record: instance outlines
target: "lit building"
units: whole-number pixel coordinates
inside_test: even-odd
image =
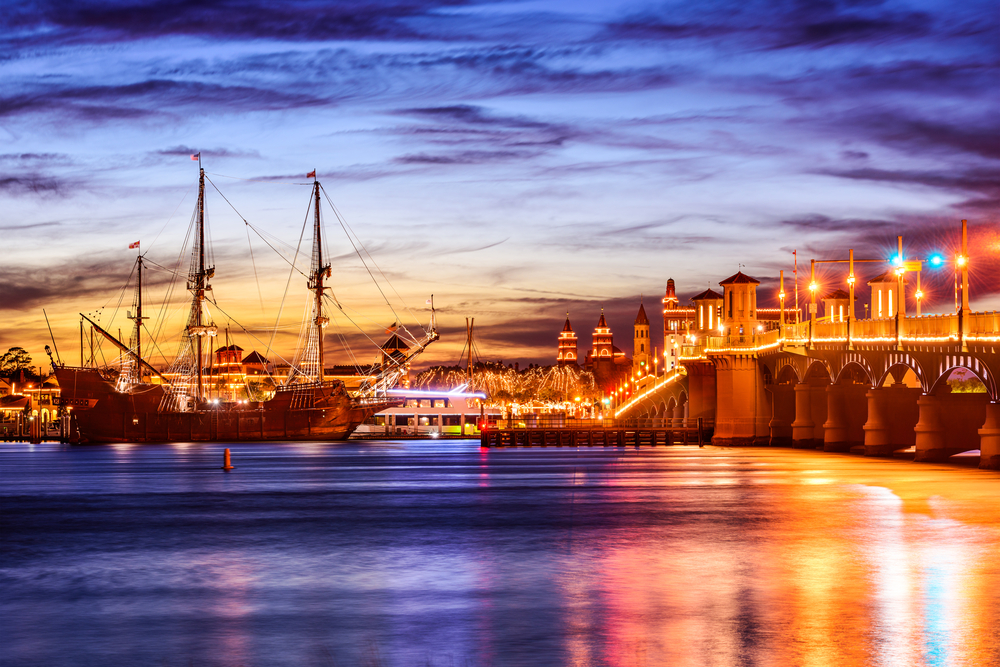
[[[578,339],[572,329],[569,317],[569,313],[567,313],[567,317],[562,331],[559,336],[558,342],[557,363],[560,367],[570,364],[576,365],[578,362]]]

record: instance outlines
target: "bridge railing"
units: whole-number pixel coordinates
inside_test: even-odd
[[[911,316],[904,317],[905,321],[904,337],[909,338],[957,338],[959,334],[959,322],[957,314],[931,314],[933,315]]]
[[[834,339],[841,339],[846,340],[848,333],[848,322],[844,321],[817,321],[814,323],[813,340]]]
[[[1000,313],[996,311],[977,312],[969,313],[968,334],[975,336],[1000,337]]]
[[[871,338],[894,338],[896,335],[896,323],[894,319],[873,319],[871,320],[856,320],[854,323],[854,330],[853,335],[854,339]]]
[[[720,336],[711,336],[707,338],[707,350],[747,349],[760,347],[779,343],[781,333],[777,328],[762,332],[753,332]]]

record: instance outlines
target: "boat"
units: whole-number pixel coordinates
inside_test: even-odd
[[[135,323],[132,338],[127,344],[81,313],[94,332],[110,341],[121,352],[119,369],[69,365],[58,363],[53,365],[61,390],[61,404],[69,418],[70,442],[103,443],[287,441],[337,441],[346,439],[374,413],[403,403],[389,392],[405,371],[407,364],[438,337],[432,297],[430,325],[422,338],[412,337],[412,345],[405,344],[397,333],[393,333],[393,352],[380,357],[357,389],[349,391],[342,380],[324,378],[325,358],[323,335],[329,320],[324,301],[331,298],[326,280],[332,276],[332,266],[324,260],[320,211],[322,185],[312,171],[311,206],[314,210],[312,256],[307,286],[312,295],[311,317],[303,324],[308,334],[288,372],[266,400],[236,400],[215,394],[206,376],[206,343],[218,336],[218,328],[206,310],[206,298],[216,267],[206,265],[205,224],[205,172],[199,156],[199,191],[195,219],[194,243],[187,285],[192,303],[178,354],[165,373],[156,369],[142,357],[141,337],[143,326],[142,294],[143,254],[136,259],[136,299],[128,317]]]

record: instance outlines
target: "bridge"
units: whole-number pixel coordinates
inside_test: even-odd
[[[907,315],[906,272],[914,263],[903,263],[872,282],[872,318],[855,318],[853,256],[846,281],[851,291],[827,304],[825,317],[818,317],[815,277],[810,284],[809,320],[786,321],[783,276],[778,321],[758,318],[755,293],[759,281],[739,273],[721,284],[726,290],[717,303],[706,304],[719,316],[717,329],[698,319],[687,335],[674,373],[633,379],[627,399],[618,401],[614,417],[648,420],[650,425],[686,425],[698,417],[714,421],[713,444],[790,446],[884,456],[913,447],[915,461],[940,462],[955,454],[979,449],[981,468],[1000,469],[1000,312],[972,312],[968,300],[967,256],[965,247],[954,263],[961,272],[961,304],[953,314]],[[985,387],[985,392],[955,392],[947,381],[956,369],[964,369]],[[914,297],[919,311],[919,281]]]

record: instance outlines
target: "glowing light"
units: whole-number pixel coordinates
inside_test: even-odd
[[[890,261],[893,265],[898,266],[902,265],[903,261],[902,257],[898,254],[896,254],[891,257]]]
[[[763,332],[764,330],[764,329],[763,325],[758,325],[757,330],[758,328],[758,332]]]
[[[809,290],[813,292],[815,292],[818,288],[819,287],[817,283],[813,282],[809,284]]]
[[[786,296],[785,292],[781,291],[783,292],[779,292],[779,299],[784,299]]]
[[[963,255],[959,255],[956,260],[956,262],[959,267],[963,267],[965,266],[967,262],[967,258]]]
[[[848,282],[850,285],[854,285],[855,281],[856,280],[854,275],[852,273],[848,278]]]
[[[918,290],[915,295],[918,300],[922,298],[923,296],[923,292],[919,290]]]
[[[934,254],[928,260],[931,265],[937,267],[944,265],[944,257],[939,254]]]

